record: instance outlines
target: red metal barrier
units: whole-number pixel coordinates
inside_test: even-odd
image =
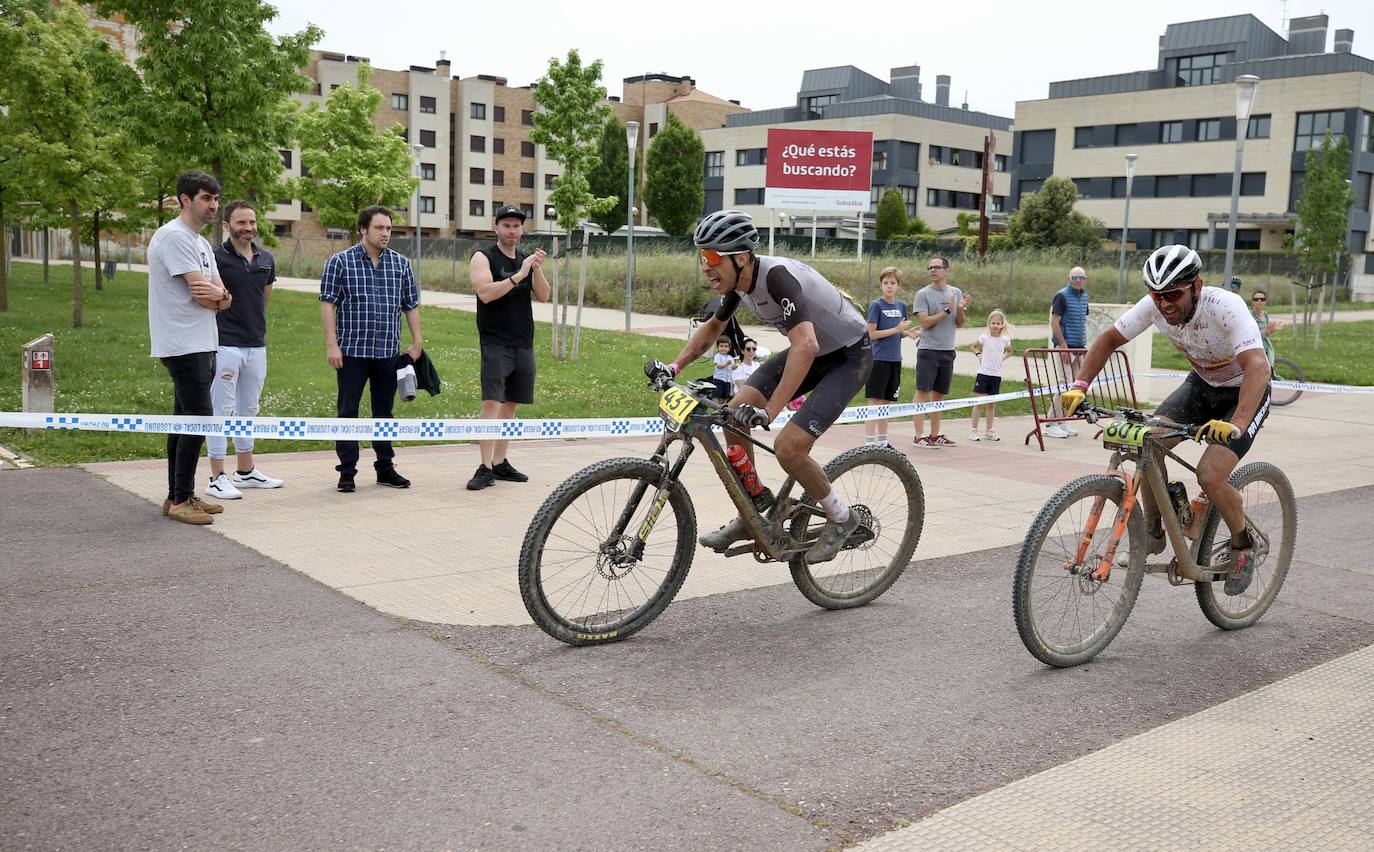
[[[1035,427],[1025,437],[1027,446],[1032,437],[1036,437],[1043,452],[1044,446],[1043,424],[1078,420],[1064,416],[1058,401],[1059,395],[1072,384],[1086,350],[1066,348],[1035,348],[1024,351],[1023,358]],[[1118,350],[1111,354],[1087,393],[1086,399],[1099,406],[1115,408],[1124,407],[1138,408],[1129,361],[1124,351]]]

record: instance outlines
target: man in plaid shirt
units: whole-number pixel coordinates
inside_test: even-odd
[[[392,211],[378,205],[363,209],[358,216],[359,243],[330,257],[322,272],[320,297],[328,363],[335,368],[338,388],[337,417],[357,418],[364,385],[370,385],[371,413],[373,418],[391,418],[397,389],[396,369],[400,348],[399,314],[405,315],[413,345],[406,351],[414,361],[422,352],[418,288],[408,259],[388,247],[392,226]],[[389,442],[372,441],[378,484],[406,489],[411,483],[394,469],[394,450]],[[337,441],[336,450],[339,460],[339,492],[354,492],[359,448],[357,441]]]

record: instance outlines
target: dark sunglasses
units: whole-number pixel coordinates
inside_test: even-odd
[[[756,351],[756,347],[746,347],[745,346],[744,351],[748,352],[752,352]]]
[[[1150,296],[1157,302],[1176,302],[1180,300],[1184,294],[1190,291],[1189,287],[1183,287],[1160,292],[1151,291]]]
[[[1251,301],[1263,302],[1267,302],[1267,297],[1263,296],[1253,296]]]
[[[1070,276],[1070,281],[1081,281],[1086,280],[1087,276]]]

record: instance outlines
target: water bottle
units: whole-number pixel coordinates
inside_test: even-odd
[[[1201,492],[1191,503],[1189,508],[1191,515],[1189,522],[1185,524],[1184,534],[1187,539],[1195,539],[1210,507],[1210,500],[1205,492]]]
[[[727,450],[727,459],[739,478],[746,492],[751,498],[758,509],[762,511],[773,503],[773,495],[759,480],[752,461],[749,457],[743,446],[731,444]]]

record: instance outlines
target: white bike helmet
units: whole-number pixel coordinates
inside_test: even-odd
[[[1143,268],[1143,281],[1150,289],[1157,292],[1175,288],[1185,284],[1191,284],[1202,272],[1202,262],[1197,252],[1185,245],[1176,244],[1161,246],[1150,255]]]
[[[760,240],[759,234],[749,215],[738,210],[721,210],[709,214],[702,219],[695,230],[693,241],[697,249],[711,249],[723,254],[756,250]]]

